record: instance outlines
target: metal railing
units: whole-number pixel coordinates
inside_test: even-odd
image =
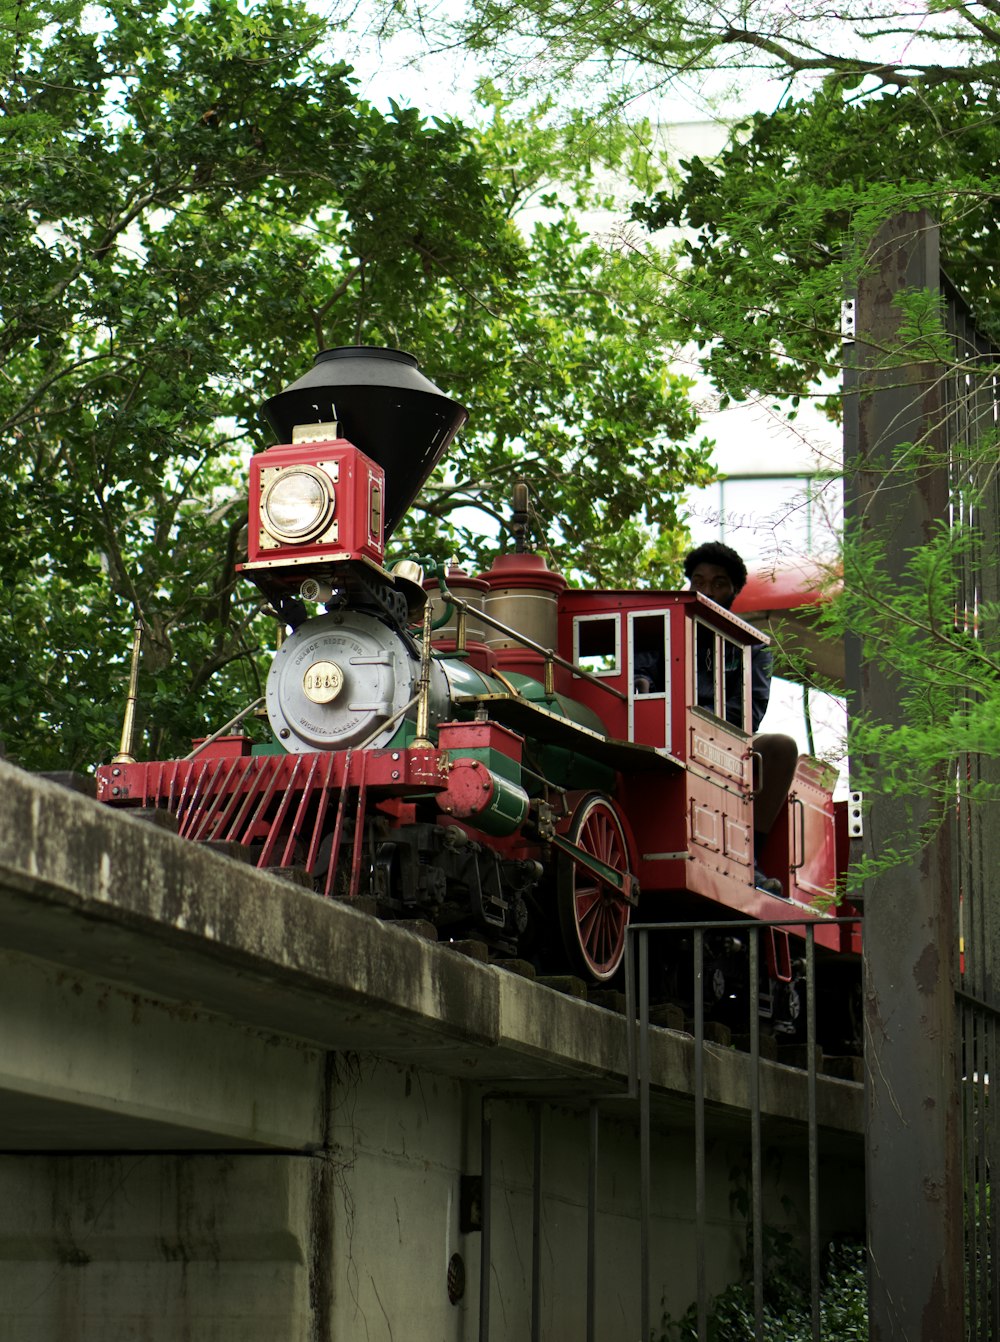
[[[997,1147],[987,1089],[1000,1001],[1000,914],[995,893],[1000,837],[995,815],[1000,786],[1000,759],[974,748],[923,770],[923,779],[906,794],[887,786],[872,802],[863,852],[877,863],[866,881],[867,1065],[869,1300],[873,1336],[935,1342],[943,1336],[975,1342],[1000,1342],[992,1178]],[[953,623],[945,637],[995,663],[1000,642],[1000,486],[997,469],[1000,412],[1000,350],[979,328],[967,304],[942,271],[939,228],[927,211],[888,218],[876,232],[857,276],[855,319],[845,333],[845,582],[865,586],[866,547],[875,558],[873,591],[886,579],[898,592],[922,600],[928,583],[913,561],[934,534],[955,542],[941,567]],[[883,663],[862,627],[848,641],[848,684],[854,710],[888,730],[909,726],[898,666]],[[968,674],[973,658],[962,670],[949,671],[956,713],[946,731],[962,742],[961,716],[974,700],[996,698],[996,675]],[[931,296],[944,328],[932,341],[913,340],[903,320],[906,296]],[[899,861],[877,867],[882,856],[896,849]]]
[[[637,1279],[639,1338],[651,1338],[651,1222],[656,1215],[691,1216],[696,1245],[693,1279],[678,1287],[696,1307],[698,1339],[707,1339],[712,1303],[708,1295],[707,1176],[710,1172],[706,1149],[711,1107],[706,1091],[706,1053],[714,1048],[705,1026],[705,937],[715,933],[735,933],[748,939],[748,984],[757,984],[763,961],[759,938],[777,928],[802,931],[806,987],[800,1043],[805,1049],[805,1067],[798,1069],[805,1092],[807,1167],[809,1304],[814,1342],[836,1342],[821,1333],[820,1132],[817,1111],[818,1070],[816,987],[815,920],[792,916],[770,922],[733,922],[633,924],[629,929],[631,945],[626,961],[627,1080],[619,1094],[575,1095],[576,1102],[587,1107],[586,1342],[597,1342],[600,1281],[598,1182],[601,1115],[639,1123],[636,1205],[640,1249]],[[661,1196],[654,1187],[652,1149],[654,1098],[665,1090],[653,1072],[652,1043],[659,1029],[650,1019],[653,981],[651,947],[669,935],[691,939],[692,1030],[688,1032],[692,1057],[690,1101],[693,1111],[694,1205],[669,1191]],[[756,990],[746,1011],[749,1046],[747,1053],[748,1081],[745,1116],[749,1139],[749,1193],[745,1226],[757,1342],[765,1340],[765,1259],[764,1121],[761,1084],[764,1068],[782,1065],[765,1057]],[[494,1105],[524,1099],[514,1090],[484,1094],[481,1119],[482,1233],[478,1340],[490,1342],[493,1247],[491,1226]],[[566,1095],[548,1098],[532,1096],[531,1283],[531,1342],[542,1342],[542,1270],[544,1158],[542,1125],[547,1105],[566,1104]],[[858,925],[856,918],[824,919],[822,927]]]
[[[965,1330],[967,1342],[1000,1342],[1000,1248],[994,1184],[1000,1165],[1000,1133],[989,1094],[990,1073],[998,1069],[997,1028],[1000,1017],[1000,911],[996,908],[995,871],[1000,855],[994,803],[978,799],[1000,792],[1000,760],[975,752],[958,758],[958,803],[952,819],[952,906],[956,913],[954,952],[957,962],[955,1002],[959,1037],[959,1090],[962,1108],[961,1141]],[[980,333],[960,293],[941,275],[944,321],[953,347],[953,363],[945,378],[943,439],[950,490],[949,525],[960,530],[968,542],[959,555],[960,606],[955,615],[959,629],[995,657],[998,638],[997,603],[1000,596],[1000,487],[996,467],[998,420],[1000,416],[1000,350]]]
[[[629,1091],[639,1100],[641,1205],[640,1210],[640,1337],[650,1337],[650,1233],[652,1190],[650,1105],[653,1082],[650,1055],[650,939],[672,934],[692,937],[693,1034],[694,1056],[693,1083],[694,1125],[696,1279],[694,1292],[699,1342],[707,1340],[710,1306],[706,1286],[706,1198],[705,993],[705,936],[726,931],[748,937],[750,1001],[748,1007],[749,1059],[750,1193],[747,1231],[754,1301],[755,1342],[764,1342],[764,1218],[761,1092],[761,1021],[757,1006],[757,986],[761,974],[760,935],[768,929],[801,928],[805,939],[805,1048],[806,1052],[808,1201],[810,1306],[813,1342],[821,1342],[820,1307],[820,1263],[817,1089],[815,919],[790,918],[765,922],[732,921],[698,925],[680,923],[631,925],[628,933],[637,943],[636,954],[626,957],[626,1010],[629,1019],[638,1021],[635,1031],[629,1030]],[[857,926],[858,918],[837,918],[823,923]]]

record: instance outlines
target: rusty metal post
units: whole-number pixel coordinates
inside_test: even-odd
[[[957,946],[950,824],[946,818],[923,847],[869,882],[864,895],[865,1013],[870,1339],[874,1342],[931,1342],[963,1336],[962,1181],[958,1038],[956,1004]],[[852,546],[877,541],[882,572],[901,585],[906,582],[907,551],[927,540],[935,524],[949,515],[943,366],[886,354],[897,346],[902,314],[896,300],[904,289],[939,289],[938,231],[924,212],[894,218],[874,238],[858,282],[853,380],[845,409],[847,542],[845,548],[845,585],[862,578],[852,563]],[[880,798],[867,821],[866,852],[875,857],[934,822],[931,798]],[[901,726],[900,694],[893,673],[869,657],[861,629],[861,655],[851,703],[881,723]],[[902,470],[899,447],[915,443]]]

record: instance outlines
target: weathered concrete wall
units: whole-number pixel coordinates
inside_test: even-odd
[[[216,1339],[220,1342],[297,1341],[317,1337],[310,1300],[309,1236],[315,1159],[256,1155],[130,1153],[63,1156],[7,1156],[0,1158],[0,1174],[4,1195],[0,1203],[0,1336],[8,1342],[85,1339],[89,1342],[163,1342],[167,1339]]]
[[[589,1127],[586,1113],[550,1105],[543,1108],[542,1337],[548,1342],[577,1342],[586,1336],[587,1198]],[[633,1340],[639,1335],[640,1245],[638,1217],[638,1133],[632,1119],[602,1112],[598,1134],[596,1337]],[[520,1102],[493,1101],[494,1229],[491,1337],[513,1342],[530,1336],[532,1229],[532,1117]],[[696,1276],[694,1134],[689,1128],[660,1127],[655,1133],[652,1155],[651,1296],[655,1320],[664,1308],[677,1318],[694,1299]],[[749,1186],[749,1131],[743,1124],[726,1125],[708,1141],[706,1180],[706,1285],[711,1296],[739,1277],[747,1248],[746,1221],[737,1194]],[[806,1153],[789,1148],[778,1128],[766,1146],[764,1191],[767,1225],[789,1230],[799,1241],[807,1237]],[[860,1234],[863,1197],[861,1171],[832,1157],[821,1166],[825,1206],[823,1231],[830,1234],[850,1228]]]
[[[329,1151],[312,1155],[135,1152],[0,1156],[0,1335],[8,1342],[79,1338],[83,1342],[174,1342],[180,1338],[306,1342],[312,1339],[473,1339],[477,1336],[480,1234],[461,1235],[458,1216],[464,1086],[365,1058],[334,1101],[335,1122]],[[552,1342],[579,1340],[585,1329],[587,1126],[583,1114],[546,1107],[542,1232],[542,1336]],[[512,1342],[530,1335],[532,1199],[530,1117],[522,1102],[495,1105],[492,1338]],[[634,1339],[637,1327],[639,1242],[636,1218],[637,1151],[630,1124],[602,1122],[598,1193],[598,1337]],[[677,1316],[690,1301],[695,1270],[690,1133],[660,1133],[654,1167],[653,1296]],[[709,1289],[718,1291],[735,1275],[745,1243],[743,1222],[731,1205],[730,1169],[745,1162],[745,1146],[720,1138],[709,1150]],[[768,1162],[769,1221],[804,1215],[801,1178]],[[453,1305],[448,1299],[448,1266],[458,1253],[466,1269],[465,1295]]]
[[[542,1312],[546,1342],[583,1336],[587,1222],[588,1100],[601,1104],[598,1186],[598,1337],[634,1341],[638,1326],[638,1147],[635,1109],[624,1099],[625,1021],[190,845],[0,764],[0,1152],[0,1338],[7,1342],[175,1342],[179,1339],[462,1342],[478,1337],[481,1233],[460,1228],[460,1177],[479,1173],[483,1103],[493,1116],[491,1339],[514,1342],[529,1336],[534,1104],[543,1105]],[[652,1048],[655,1117],[653,1262],[671,1311],[679,1314],[693,1295],[692,1040],[657,1029]],[[745,1242],[729,1172],[747,1161],[749,1062],[744,1056],[710,1046],[705,1057],[710,1115],[709,1185],[710,1286],[717,1289],[735,1272]],[[768,1162],[768,1219],[805,1220],[802,1076],[766,1063],[762,1077]],[[858,1086],[823,1079],[818,1096],[825,1163],[822,1206],[829,1230],[858,1224],[861,1104]],[[450,1302],[447,1270],[457,1254],[465,1270],[465,1294]]]
[[[463,1342],[477,1337],[481,1234],[461,1234],[458,1201],[463,1160],[478,1169],[478,1152],[466,1150],[479,1118],[464,1084],[366,1057],[355,1059],[333,1088],[331,1145],[317,1154],[153,1152],[6,1155],[0,1158],[0,1335],[5,1341],[170,1342],[186,1338],[254,1342],[403,1338]],[[585,1334],[588,1122],[580,1112],[548,1106],[543,1109],[542,1336],[550,1342],[575,1342]],[[522,1101],[494,1102],[494,1190],[491,1337],[506,1342],[530,1336],[532,1232],[532,1118]],[[632,1124],[608,1118],[601,1123],[598,1198],[598,1337],[635,1339],[638,1320],[637,1142]],[[690,1303],[695,1276],[691,1134],[665,1131],[658,1135],[654,1163],[653,1296],[676,1316]],[[737,1274],[746,1239],[743,1219],[733,1207],[730,1171],[746,1164],[746,1146],[731,1136],[711,1142],[708,1186],[709,1290],[718,1291]],[[768,1159],[768,1221],[792,1226],[805,1216],[801,1171]],[[859,1187],[848,1190],[831,1170],[826,1205],[830,1228],[850,1226],[857,1215]],[[448,1267],[458,1253],[466,1273],[465,1295],[453,1305],[448,1297]]]
[[[233,1145],[304,1148],[321,1146],[323,1051],[298,1040],[272,1034],[202,1010],[198,1006],[149,996],[115,983],[32,957],[0,951],[0,1132],[4,1148],[75,1147],[227,1147]]]

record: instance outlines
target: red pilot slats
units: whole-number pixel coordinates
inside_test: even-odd
[[[340,792],[329,858],[329,862],[324,889],[324,897],[330,898],[332,894],[334,877],[343,829],[343,824],[348,792],[347,783],[350,776],[353,752],[348,750],[345,757],[344,772],[344,785]]]
[[[238,758],[232,762],[221,786],[211,788],[204,807],[199,814],[195,816],[185,835],[193,840],[213,839],[212,826],[218,827],[219,815],[227,796],[231,796],[235,790],[231,788],[233,776],[243,761]]]
[[[349,899],[359,897],[363,860],[364,822],[371,794],[382,800],[439,792],[448,783],[440,750],[312,752],[307,754],[257,755],[204,753],[193,759],[106,767],[99,771],[98,787],[127,805],[166,809],[177,816],[179,835],[192,841],[237,844],[252,850],[258,868],[302,866],[314,877],[320,868],[324,896],[331,897],[335,888]],[[350,877],[337,887],[337,867],[349,863]]]
[[[257,866],[262,867],[269,866],[281,832],[281,828],[294,798],[296,785],[303,770],[303,765],[307,757],[299,754],[295,759],[291,776],[286,787],[283,788],[281,798],[276,815],[271,821]],[[276,781],[277,771],[273,777]]]
[[[223,838],[228,837],[227,831],[237,811],[255,772],[260,773],[255,769],[256,761],[252,758],[237,761],[234,770],[239,768],[240,763],[244,766],[240,778],[233,784],[227,805],[221,807],[215,821],[216,837]],[[225,801],[224,795],[220,800]]]
[[[335,756],[329,753],[326,758],[326,773],[322,786],[313,832],[306,859],[306,869],[310,872],[314,872],[319,847],[323,831],[323,825],[330,798],[331,789],[330,785],[333,773]]]
[[[358,787],[358,797],[352,858],[350,886],[348,900],[356,900],[359,891],[360,873],[360,861],[364,827],[363,822],[365,812],[367,791],[367,768],[370,757],[368,753],[362,753],[360,760]],[[346,786],[344,790],[345,796],[347,791]],[[331,853],[331,862],[334,860]]]
[[[290,866],[293,857],[296,843],[304,821],[308,804],[312,797],[318,768],[322,757],[317,754],[312,757],[312,763],[302,791],[301,796],[282,856],[280,866]]]

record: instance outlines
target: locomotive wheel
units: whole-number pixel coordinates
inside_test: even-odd
[[[591,981],[606,982],[614,976],[623,961],[631,906],[621,891],[611,883],[563,853],[557,883],[557,909],[563,945],[574,971]],[[612,802],[599,794],[591,794],[579,804],[566,837],[584,851],[623,876],[629,872],[628,846],[623,828]]]

